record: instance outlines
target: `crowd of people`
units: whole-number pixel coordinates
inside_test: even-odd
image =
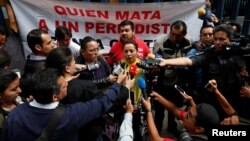
[[[46,139],[55,141],[60,140],[80,141],[84,140],[93,141],[143,141],[147,140],[158,141],[167,141],[178,140],[181,133],[179,125],[186,130],[193,140],[208,140],[209,131],[211,127],[221,125],[229,126],[234,125],[250,124],[250,92],[249,65],[244,55],[250,53],[250,46],[241,46],[241,44],[233,39],[240,27],[234,31],[234,24],[219,24],[217,20],[205,20],[200,30],[200,38],[197,42],[186,36],[188,25],[183,21],[177,20],[171,24],[169,33],[162,38],[157,39],[152,50],[140,39],[134,33],[134,23],[130,20],[123,20],[120,24],[120,40],[112,46],[108,54],[104,56],[99,51],[99,45],[94,37],[87,36],[82,39],[80,43],[75,43],[72,39],[73,35],[67,27],[58,26],[55,31],[55,41],[46,29],[33,29],[27,35],[27,42],[32,53],[25,57],[15,17],[10,3],[6,0],[6,8],[10,22],[10,29],[8,37],[5,29],[0,28],[0,128],[1,140],[10,141],[22,140],[29,141]],[[163,130],[164,110],[168,111],[167,131]],[[152,78],[155,78],[152,87],[146,87],[145,83]],[[162,137],[162,131],[170,133],[175,136]],[[148,60],[154,61],[159,63],[147,65]]]

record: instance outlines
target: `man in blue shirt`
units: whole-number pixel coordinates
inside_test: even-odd
[[[22,104],[14,109],[8,117],[4,130],[3,139],[6,141],[14,141],[18,140],[27,141],[33,141],[37,139],[41,134],[43,130],[47,125],[55,108],[59,105],[60,100],[64,98],[67,94],[67,83],[62,75],[56,70],[50,68],[35,74],[32,78],[32,89],[34,100],[29,103]],[[50,139],[52,141],[62,141],[64,140],[77,141],[79,128],[94,119],[98,117],[109,110],[112,106],[120,92],[122,84],[127,75],[121,74],[118,78],[117,82],[111,86],[109,88],[101,98],[96,99],[83,103],[79,102],[74,104],[65,105],[65,111],[62,117],[61,116],[55,131],[51,134]],[[125,86],[129,89],[133,86],[135,80],[128,80],[125,82]]]

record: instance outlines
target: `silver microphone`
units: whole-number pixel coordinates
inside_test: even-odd
[[[90,71],[96,69],[97,69],[101,66],[97,63],[92,63],[87,65],[87,69]]]

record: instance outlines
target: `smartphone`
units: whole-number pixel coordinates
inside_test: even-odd
[[[209,89],[213,86],[208,82],[204,87],[204,88]]]
[[[174,86],[176,90],[177,90],[181,93],[184,93],[185,91],[177,85],[175,84]]]
[[[175,84],[174,86],[176,90],[177,90],[181,93],[180,94],[188,95],[186,93],[182,88]]]

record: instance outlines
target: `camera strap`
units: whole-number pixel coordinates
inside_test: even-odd
[[[58,124],[60,119],[61,119],[60,117],[64,114],[65,110],[65,107],[63,106],[60,106],[56,107],[56,108],[52,114],[52,115],[48,123],[48,124],[43,130],[41,134],[35,141],[49,141],[49,139],[51,135],[54,131],[56,128]]]

